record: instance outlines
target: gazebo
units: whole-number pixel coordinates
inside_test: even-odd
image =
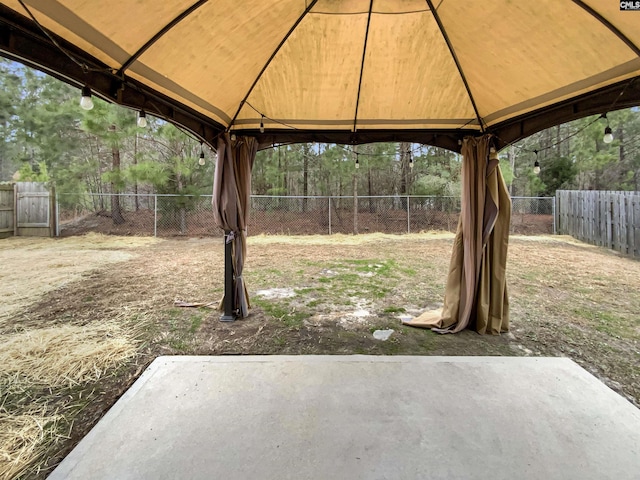
[[[257,149],[275,144],[316,141],[353,145],[381,141],[411,141],[463,152],[465,172],[462,221],[458,233],[443,315],[451,320],[432,324],[448,332],[467,327],[472,316],[477,330],[498,333],[509,327],[504,278],[509,201],[505,195],[495,152],[506,145],[561,122],[640,104],[640,15],[638,3],[589,0],[490,1],[438,0],[206,0],[89,2],[78,0],[3,0],[0,6],[0,54],[40,69],[81,89],[87,106],[92,95],[151,114],[180,126],[217,150],[218,158],[214,188],[214,212],[218,225],[226,231],[227,266],[224,320],[247,316],[248,300],[242,276],[251,170]]]

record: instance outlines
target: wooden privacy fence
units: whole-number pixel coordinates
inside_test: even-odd
[[[31,182],[20,182],[13,184],[0,184],[0,238],[5,238],[11,236],[43,236],[47,237],[54,236],[56,231],[55,196],[51,190],[43,183]]]
[[[640,192],[582,191],[572,191],[558,190],[556,194],[556,225],[558,234],[567,234],[585,242],[612,249],[631,256],[640,257]]]

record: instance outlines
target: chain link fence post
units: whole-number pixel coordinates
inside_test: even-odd
[[[56,237],[60,237],[60,209],[59,194],[57,190],[56,189],[55,196],[55,209],[56,221]]]
[[[154,237],[157,237],[157,209],[157,194],[154,194]]]
[[[410,198],[408,194],[407,196],[407,200],[406,204],[407,208],[407,232],[409,235],[410,231]]]
[[[554,235],[557,234],[556,217],[556,196],[552,197],[552,205],[553,225],[553,233]]]
[[[333,234],[332,233],[332,223],[331,210],[332,208],[331,197],[328,197],[328,221],[329,235]]]

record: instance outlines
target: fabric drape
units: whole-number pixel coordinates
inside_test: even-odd
[[[233,243],[232,256],[235,303],[239,318],[246,318],[250,306],[249,297],[243,277],[243,270],[246,253],[246,240],[250,201],[251,187],[251,174],[258,147],[258,141],[251,137],[239,137],[232,141],[229,134],[225,133],[218,138],[217,147],[217,156],[213,190],[213,202],[214,220],[216,225],[227,232],[225,241]]]
[[[473,328],[479,333],[499,334],[509,330],[509,308],[506,283],[506,267],[511,209],[511,200],[500,170],[497,153],[491,151],[491,134],[476,138],[466,137],[462,146],[463,161],[462,168],[462,207],[453,249],[445,292],[443,309],[426,312],[416,318],[403,323],[416,327],[429,328],[441,333],[455,333],[467,328]]]

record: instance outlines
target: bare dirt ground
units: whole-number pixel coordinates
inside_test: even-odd
[[[441,335],[400,325],[399,316],[412,315],[441,305],[453,236],[447,232],[438,234],[282,237],[278,236],[250,236],[245,274],[254,307],[249,318],[231,323],[219,323],[219,312],[208,308],[177,308],[174,301],[207,302],[220,300],[223,286],[223,247],[220,237],[161,240],[93,235],[54,240],[10,239],[0,241],[0,297],[7,298],[0,312],[0,355],[21,355],[25,372],[0,370],[0,430],[37,411],[43,417],[40,438],[47,440],[21,471],[22,478],[42,478],[81,439],[157,355],[182,354],[310,354],[525,355],[568,356],[640,407],[640,262],[563,237],[511,237],[508,268],[512,332],[499,336],[481,336],[469,331],[454,335]],[[35,338],[35,331],[77,326],[83,334],[115,340],[120,334],[115,330],[100,334],[96,326],[115,322],[133,343],[137,353],[118,362],[99,364],[101,375],[50,385],[29,374],[28,352],[14,352],[18,338]],[[388,341],[374,339],[374,330],[394,329]],[[84,337],[78,335],[78,345],[66,346],[67,351],[81,348]],[[53,349],[38,355],[57,355]],[[0,479],[4,461],[0,452]]]

